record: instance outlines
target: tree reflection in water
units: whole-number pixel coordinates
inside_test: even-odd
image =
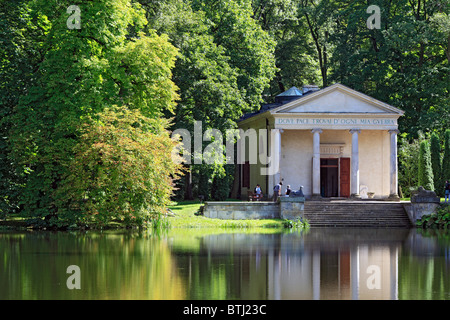
[[[200,229],[190,230],[174,230],[160,236],[127,232],[78,233],[58,232],[0,232],[0,299],[160,299],[169,300],[246,299],[250,300],[301,299],[450,299],[450,241],[449,233],[424,234],[414,229],[312,229],[307,231],[282,233],[266,230],[263,234],[240,231],[211,233]],[[81,271],[81,290],[69,290],[66,285],[67,275],[66,268],[70,265],[78,265]]]

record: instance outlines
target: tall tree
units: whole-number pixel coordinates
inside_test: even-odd
[[[14,124],[11,117],[19,101],[20,97],[26,95],[32,83],[36,82],[36,72],[38,64],[42,59],[44,48],[38,44],[48,31],[48,21],[45,16],[37,14],[31,10],[30,1],[22,0],[15,1],[5,0],[0,6],[0,216],[18,209],[19,205],[20,186],[23,184],[26,173],[22,170],[16,170],[17,165],[11,155],[11,144],[10,131]]]
[[[261,97],[264,90],[268,85],[275,73],[275,60],[273,55],[275,43],[268,33],[262,30],[260,26],[253,18],[253,12],[250,0],[221,0],[217,1],[199,0],[192,0],[194,10],[198,10],[204,12],[210,33],[213,37],[215,43],[225,49],[225,53],[230,59],[230,64],[238,70],[238,77],[237,81],[238,87],[244,94],[244,99],[251,108],[255,109],[259,108],[262,101]]]
[[[418,174],[418,184],[428,190],[434,191],[434,185],[433,180],[434,180],[431,162],[430,147],[428,142],[429,141],[425,140],[420,143],[419,161]]]
[[[173,109],[177,98],[176,87],[171,80],[171,69],[174,64],[176,49],[167,42],[167,38],[158,36],[154,33],[145,34],[139,33],[146,22],[143,12],[138,4],[134,4],[127,0],[94,2],[74,1],[49,1],[37,0],[32,3],[31,10],[47,24],[41,26],[37,23],[36,28],[46,28],[46,34],[34,46],[43,48],[41,59],[36,65],[34,72],[35,80],[18,103],[11,118],[13,125],[10,134],[13,150],[12,155],[18,166],[24,166],[27,173],[21,196],[24,213],[34,217],[57,217],[61,209],[58,204],[63,196],[58,192],[63,185],[68,174],[69,163],[74,156],[74,150],[80,139],[80,124],[90,116],[95,117],[107,107],[117,105],[139,110],[144,115],[150,117],[162,116],[166,109]],[[74,4],[79,6],[81,13],[81,29],[68,29],[67,22],[69,15],[66,8]]]
[[[154,28],[159,34],[167,33],[172,44],[179,49],[179,55],[175,66],[173,79],[180,89],[180,99],[173,116],[173,129],[186,129],[193,134],[195,121],[201,121],[203,132],[209,129],[217,129],[224,133],[228,129],[236,127],[236,121],[245,113],[258,109],[262,100],[262,93],[268,86],[275,73],[274,42],[268,34],[253,19],[250,1],[209,1],[197,0],[193,1],[173,0],[156,1],[152,0],[139,0],[146,12],[150,28]],[[190,165],[185,168],[190,172],[185,177],[183,189],[187,198],[191,198],[197,194],[209,196],[213,181],[225,176],[225,162],[223,156],[220,163],[213,165]],[[203,149],[209,142],[204,142]]]
[[[332,57],[333,72],[331,78],[388,103],[405,110],[405,116],[401,118],[399,123],[400,129],[417,137],[419,131],[432,129],[442,132],[449,123],[449,98],[449,66],[446,53],[450,32],[443,26],[447,24],[448,1],[441,2],[433,1],[378,1],[372,2],[381,8],[381,29],[367,29],[366,22],[369,16],[366,11],[368,3],[342,0],[336,2],[341,9],[335,19],[339,20],[332,42],[337,45]],[[446,19],[436,19],[445,15]]]
[[[276,42],[275,54],[277,70],[276,75],[271,82],[270,88],[266,90],[264,98],[267,102],[271,102],[275,96],[285,91],[292,86],[300,86],[306,84],[321,84],[321,69],[319,65],[315,43],[305,19],[301,14],[301,7],[299,8],[298,1],[292,0],[254,0],[252,2],[254,19],[258,21],[262,28],[268,32]]]
[[[332,18],[336,9],[335,2],[330,0],[299,0],[299,18],[306,20],[306,25],[313,40],[316,51],[316,55],[321,75],[322,85],[323,87],[327,87],[330,83],[329,72],[331,68],[330,59],[332,55],[333,45],[329,38],[331,37],[335,26],[335,22]]]
[[[435,133],[431,134],[430,144],[431,162],[434,180],[433,180],[436,193],[441,196],[443,195],[442,180],[441,148],[439,136]]]
[[[444,139],[444,153],[442,163],[442,174],[444,181],[449,180],[450,182],[450,129],[445,130]]]
[[[418,183],[418,168],[419,164],[418,162],[420,150],[420,142],[425,138],[421,132],[419,135],[419,139],[413,139],[410,141],[407,139],[408,135],[407,133],[402,133],[399,137],[399,150],[398,154],[399,174],[398,178],[399,180],[399,186],[401,187],[402,191],[404,197],[410,197],[412,191],[417,189]]]

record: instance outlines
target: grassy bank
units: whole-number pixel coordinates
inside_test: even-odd
[[[166,227],[182,229],[203,228],[227,229],[230,230],[234,229],[251,230],[259,229],[263,228],[267,230],[284,229],[290,227],[302,227],[302,225],[298,225],[292,222],[281,219],[247,220],[225,220],[208,218],[197,214],[200,208],[203,204],[198,201],[185,201],[181,202],[174,202],[169,206],[170,214],[165,218],[165,222],[160,225],[163,230]],[[22,230],[30,228],[25,219],[17,215],[8,215],[5,220],[0,220],[0,230]],[[126,227],[119,222],[112,222],[101,229],[121,229]]]
[[[182,202],[175,203],[168,208],[173,212],[174,216],[168,216],[169,222],[172,228],[285,228],[286,221],[282,219],[247,220],[224,220],[207,218],[201,215],[196,215],[202,205],[199,201],[184,201]]]

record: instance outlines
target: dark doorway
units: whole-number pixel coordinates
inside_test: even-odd
[[[334,158],[332,159],[320,159],[321,165],[320,169],[321,191],[321,197],[338,197],[339,195],[338,186],[339,188],[339,159]]]

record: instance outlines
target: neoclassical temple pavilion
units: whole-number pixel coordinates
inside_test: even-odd
[[[271,197],[273,193],[273,188],[278,182],[283,181],[283,195],[288,184],[294,191],[302,187],[306,198],[359,198],[398,199],[398,177],[397,154],[398,119],[405,113],[401,110],[340,84],[335,84],[320,90],[317,86],[305,86],[300,90],[294,87],[276,97],[275,103],[262,106],[258,112],[246,115],[238,122],[239,128],[246,132],[250,129],[267,133],[266,140],[260,138],[257,144],[258,162],[252,161],[248,142],[244,147],[245,159],[240,166],[239,175],[241,197],[245,197],[259,183],[264,193]],[[266,156],[266,161],[260,161],[262,155]],[[271,170],[267,170],[271,165],[276,167]],[[259,138],[264,136],[258,133]]]

